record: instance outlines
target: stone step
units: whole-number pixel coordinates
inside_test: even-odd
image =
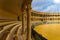
[[[14,23],[19,22],[17,21],[12,21],[8,22],[4,22],[0,23],[0,27],[3,26]]]
[[[14,23],[6,26],[4,26],[3,30],[0,31],[0,39],[3,35],[4,36],[5,33],[10,31],[11,29],[12,28],[16,25],[20,23]]]
[[[23,40],[22,31],[22,26],[20,26],[17,32],[17,40]]]
[[[14,39],[13,35],[14,37],[14,34],[16,31],[21,25],[22,24],[19,24],[17,25],[11,29],[11,30],[6,39],[7,40],[13,40]]]

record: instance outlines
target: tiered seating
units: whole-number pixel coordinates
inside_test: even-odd
[[[7,40],[12,40],[14,36],[14,34],[19,27],[20,27],[20,24],[17,25],[13,28],[11,30],[6,39]]]
[[[20,28],[23,26],[19,27],[19,28],[17,32],[17,40],[23,40],[21,34],[22,29]]]
[[[20,40],[19,36],[19,35],[23,36],[21,34],[22,30],[21,32],[22,28],[22,23],[21,23],[18,21],[13,21],[9,22],[4,22],[0,23],[0,40],[16,40]],[[20,29],[21,29],[21,30],[20,31]],[[19,39],[18,39],[18,38],[19,38]]]

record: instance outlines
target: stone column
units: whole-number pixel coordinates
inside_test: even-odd
[[[22,9],[22,39],[25,40],[24,33],[25,22],[25,18],[23,17],[25,17],[24,13],[24,9]]]
[[[31,0],[29,1],[26,0],[26,6],[28,7],[26,7],[27,19],[27,40],[31,40],[31,11],[30,13],[31,7]],[[23,15],[22,18],[23,19],[22,22],[23,30],[25,26],[24,27],[24,23],[25,25],[24,20],[24,13],[21,15]],[[25,3],[23,3],[23,7],[21,8],[24,8]]]
[[[31,11],[30,6],[31,5],[27,5],[27,40],[31,40],[31,14],[30,9]]]
[[[25,7],[22,11],[22,31],[23,39],[26,40],[27,36],[26,37],[27,33],[26,34],[27,27],[27,21],[26,17],[27,19],[26,9]]]

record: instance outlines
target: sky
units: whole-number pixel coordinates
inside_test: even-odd
[[[33,0],[32,3],[31,7],[32,7],[33,10],[40,12],[60,12],[60,0]]]

